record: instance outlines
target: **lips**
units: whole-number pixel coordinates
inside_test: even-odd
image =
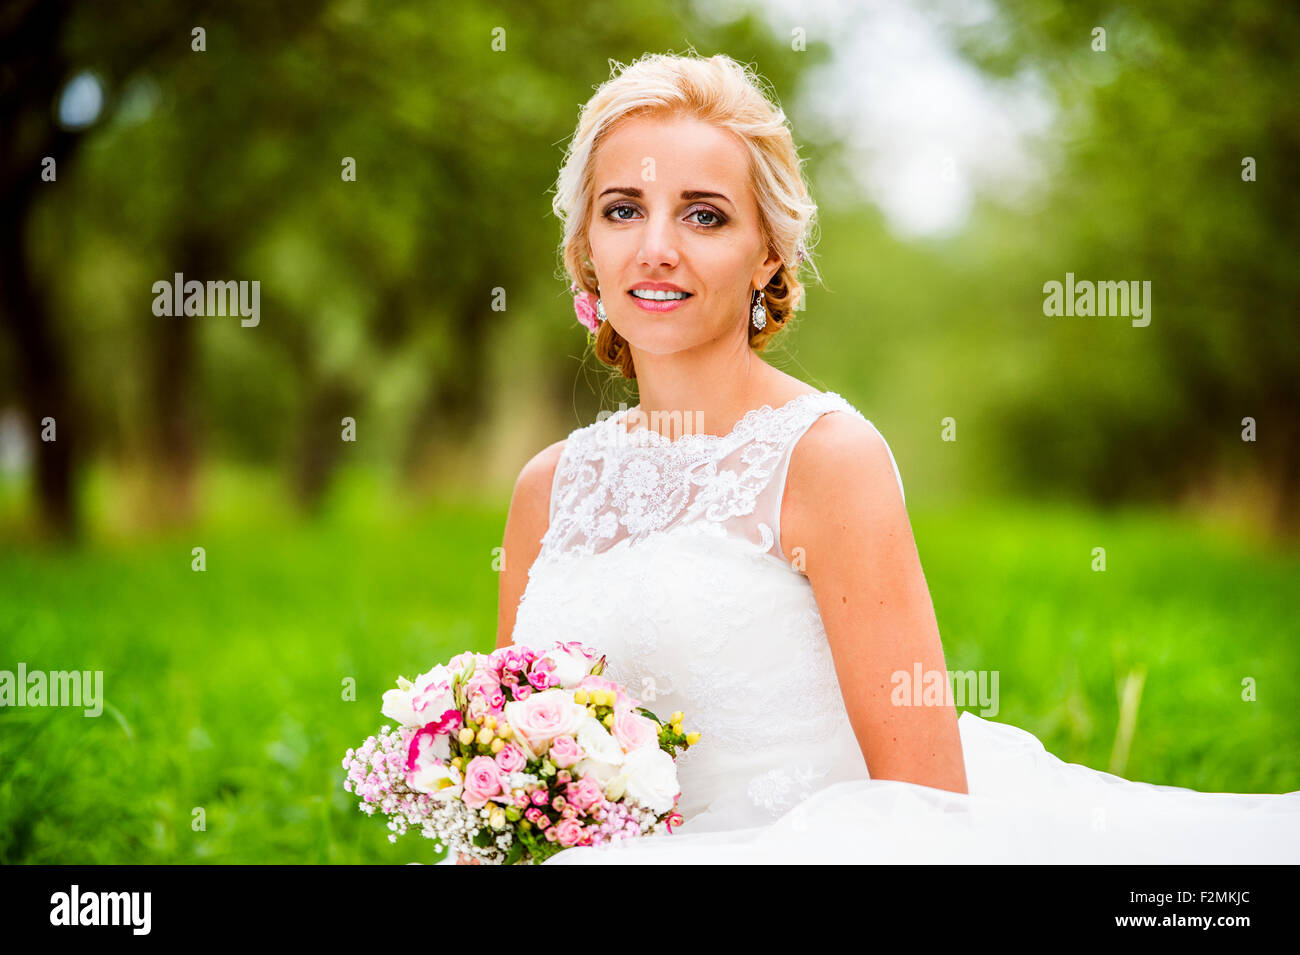
[[[665,291],[680,291],[683,297],[661,299],[647,298],[641,298],[634,294],[634,290],[629,290],[628,294],[638,308],[645,312],[664,313],[672,311],[685,306],[693,295],[682,290],[673,289]]]
[[[636,289],[629,290],[628,294],[634,298],[636,298],[640,301],[654,301],[659,299],[638,296],[634,294],[637,291],[667,291],[671,293],[680,295],[682,297],[676,300],[685,300],[693,296],[693,294],[678,290],[653,290]],[[668,300],[673,300],[675,299],[665,299]]]
[[[638,290],[649,291],[680,292],[688,294],[693,294],[671,283],[661,282],[642,282],[630,288],[629,292]]]

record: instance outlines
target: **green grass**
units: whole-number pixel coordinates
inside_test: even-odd
[[[378,699],[399,672],[409,675],[468,646],[488,650],[494,643],[497,581],[491,550],[500,543],[506,496],[495,506],[445,504],[406,512],[364,483],[335,499],[325,518],[315,524],[274,517],[274,509],[241,511],[234,484],[205,528],[179,536],[124,543],[104,539],[68,554],[32,550],[0,553],[0,669],[103,669],[107,707],[99,719],[52,707],[0,709],[0,863],[331,863],[432,861],[432,844],[412,834],[390,845],[381,817],[365,817],[342,787],[341,754],[379,727]],[[1064,759],[1108,769],[1119,710],[1117,682],[1135,667],[1145,667],[1146,679],[1124,776],[1212,791],[1280,792],[1300,789],[1300,722],[1289,691],[1298,666],[1295,587],[1300,560],[1146,514],[1102,515],[1055,507],[1001,504],[932,514],[914,504],[913,523],[951,669],[998,670],[1000,720],[1027,727]],[[192,572],[190,548],[206,547],[207,572]],[[1107,571],[1093,572],[1091,549],[1107,550]],[[1246,676],[1255,680],[1257,701],[1241,700]],[[343,700],[344,680],[356,680],[356,702]],[[196,807],[206,814],[205,830],[191,828]]]

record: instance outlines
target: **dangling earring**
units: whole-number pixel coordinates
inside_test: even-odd
[[[603,302],[598,296],[596,304],[596,315],[599,322],[603,323],[607,318],[603,303]]]
[[[765,307],[762,301],[762,291],[755,289],[753,303],[751,313],[752,323],[757,330],[761,331],[765,326],[767,322],[767,316]]]

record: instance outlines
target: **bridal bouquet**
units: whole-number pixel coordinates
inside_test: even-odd
[[[360,808],[369,815],[379,811],[389,817],[390,842],[414,827],[441,848],[492,864],[540,863],[563,848],[601,844],[671,830],[683,820],[675,808],[680,795],[675,762],[677,752],[698,742],[699,733],[683,733],[681,711],[663,722],[619,685],[603,677],[605,657],[577,642],[558,642],[543,651],[508,645],[488,654],[466,651],[411,681],[402,678],[383,697],[382,713],[399,724],[395,730],[387,724],[344,758],[345,789],[361,797]]]

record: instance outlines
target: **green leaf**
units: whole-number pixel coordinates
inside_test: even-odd
[[[512,843],[508,851],[504,861],[504,865],[514,865],[522,858],[525,847],[524,843],[517,838]]]

